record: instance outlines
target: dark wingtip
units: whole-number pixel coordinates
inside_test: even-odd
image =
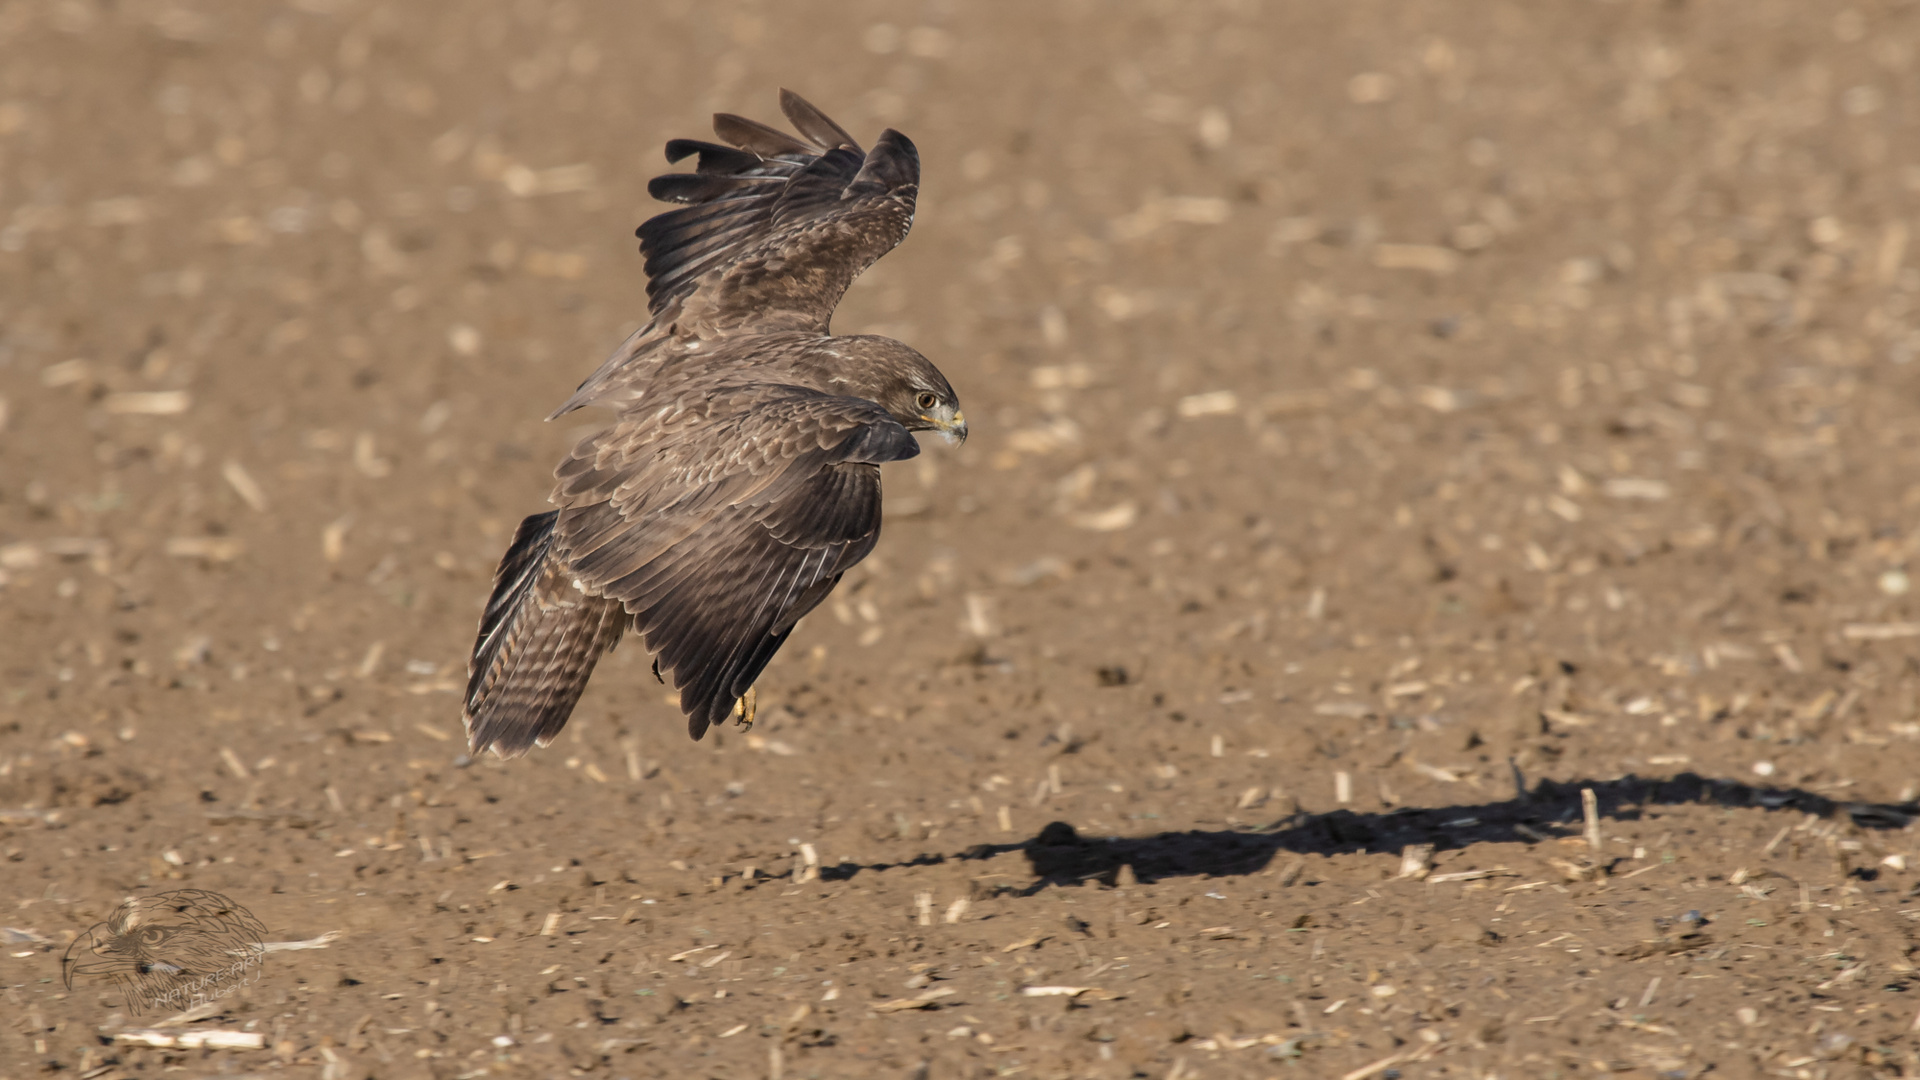
[[[796,110],[805,112],[818,113],[818,109],[800,95],[788,88],[782,86],[778,92],[778,99],[782,113],[791,120]]]
[[[871,152],[866,155],[861,169],[848,186],[848,191],[908,193],[911,188],[916,195],[920,172],[920,162],[916,147],[906,136],[893,129],[888,129],[882,135]]]
[[[883,131],[876,141],[876,146],[890,144],[897,146],[903,153],[911,157],[917,164],[919,157],[916,146],[910,138],[896,129],[889,127]]]
[[[688,734],[695,741],[700,741],[709,729],[723,724],[732,716],[738,697],[725,697],[724,692],[701,681],[692,681],[680,688],[680,707],[687,717]]]
[[[649,180],[647,189],[650,196],[658,201],[689,204],[703,203],[722,198],[759,183],[778,183],[764,178],[720,175],[697,173],[668,173]]]
[[[756,121],[728,113],[716,113],[713,118],[713,125],[716,136],[728,144],[763,157],[811,158],[824,148],[810,145],[792,135]]]
[[[783,113],[796,130],[819,145],[830,149],[839,146],[846,146],[863,153],[853,137],[814,105],[793,91],[783,88],[780,92],[780,104]]]
[[[697,155],[696,169],[701,175],[732,175],[748,171],[762,164],[763,160],[757,153],[701,140],[677,138],[666,143],[666,156],[669,163],[677,164],[688,157]]]
[[[665,159],[670,164],[676,164],[688,157],[698,152],[702,145],[699,140],[680,138],[669,139],[665,146]]]

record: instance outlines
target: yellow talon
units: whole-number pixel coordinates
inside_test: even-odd
[[[756,713],[756,688],[750,687],[742,698],[737,700],[733,711],[737,719],[738,726],[745,730],[750,729],[753,725]]]

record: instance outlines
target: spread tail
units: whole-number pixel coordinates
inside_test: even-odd
[[[515,757],[536,745],[544,747],[562,729],[584,689],[598,658],[615,646],[631,620],[619,601],[589,596],[574,587],[572,577],[551,551],[557,512],[528,516],[519,526],[497,572],[493,592],[483,615],[470,664],[463,715],[473,754],[491,748],[502,757]]]

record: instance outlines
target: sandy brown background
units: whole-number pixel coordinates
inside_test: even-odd
[[[1920,7],[1737,0],[1648,3],[447,3],[5,0],[0,17],[0,705],[0,1075],[931,1077],[1883,1077],[1919,1075],[1915,797],[1920,779],[1920,619],[1908,573],[1919,547]],[[894,124],[921,146],[926,182],[914,235],[849,293],[835,326],[894,334],[935,358],[964,397],[974,437],[889,471],[887,536],[760,681],[761,725],[691,744],[632,641],[607,660],[559,742],[515,763],[463,759],[456,691],[492,566],[516,520],[543,507],[551,462],[598,417],[540,421],[644,312],[633,229],[666,137],[700,135],[717,108],[772,119],[779,85],[803,92],[864,139]],[[161,1018],[100,981],[61,985],[60,951],[124,898],[186,887],[229,894],[285,942],[339,932],[326,949],[279,952],[214,1015],[183,1026],[262,1033],[262,1050],[137,1049],[112,1037]],[[1585,839],[1580,790],[1596,793],[1600,850]]]

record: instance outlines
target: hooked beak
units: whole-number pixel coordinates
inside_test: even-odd
[[[957,445],[964,443],[968,430],[963,411],[955,409],[950,416],[921,414],[920,419],[929,425],[931,429],[940,433],[950,444]]]

